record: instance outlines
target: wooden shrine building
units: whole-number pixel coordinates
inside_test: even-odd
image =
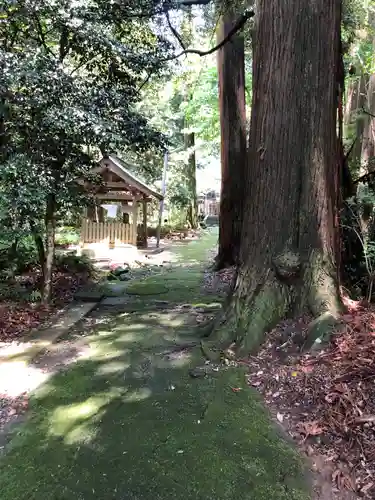
[[[82,179],[78,182],[84,185],[86,190],[94,195],[95,204],[86,209],[82,219],[81,234],[81,248],[92,248],[99,244],[110,249],[140,243],[143,247],[147,246],[147,204],[154,199],[160,202],[164,197],[149,187],[128,170],[127,164],[116,156],[112,155],[102,158],[98,167],[91,172],[100,176],[100,182],[94,183]]]

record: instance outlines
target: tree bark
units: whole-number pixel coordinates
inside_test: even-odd
[[[340,44],[341,0],[259,0],[255,25],[255,38],[253,62],[253,97],[249,149],[249,160],[244,181],[246,193],[240,252],[241,265],[239,269],[234,290],[228,302],[223,320],[213,331],[208,346],[223,347],[234,342],[240,351],[247,352],[254,350],[263,341],[265,333],[288,315],[298,315],[306,309],[319,319],[311,325],[311,338],[322,334],[334,324],[342,306],[339,293],[337,259],[337,226],[339,174],[338,145],[336,127]]]
[[[362,154],[362,164],[363,172],[360,173],[362,175],[372,170],[375,153],[375,119],[374,117],[366,114],[363,133]],[[372,74],[369,79],[366,103],[366,107],[367,111],[373,115],[375,114],[375,74]]]
[[[363,127],[363,132],[361,156],[360,176],[374,171],[375,163],[375,118],[369,115],[365,115]],[[360,220],[362,235],[365,240],[367,240],[370,226],[373,224],[372,218],[373,212],[373,204],[366,195],[367,191],[367,186],[362,183],[358,183],[357,191],[360,213]],[[375,114],[375,74],[371,74],[369,78],[365,107],[367,111],[373,115]]]
[[[198,225],[198,207],[197,198],[196,175],[196,165],[195,142],[195,134],[192,132],[185,134],[185,149],[188,153],[187,168],[187,180],[189,195],[189,203],[187,209],[187,220],[189,224],[192,229],[197,229]]]
[[[364,115],[362,111],[366,101],[366,91],[368,84],[369,80],[368,75],[361,75],[359,79],[356,83],[357,84],[357,88],[355,104],[356,108],[353,112],[355,116],[355,124],[353,141],[355,138],[356,140],[349,160],[351,167],[352,165],[357,171],[361,162],[361,156],[363,137],[365,119]]]
[[[56,206],[55,195],[49,194],[47,200],[45,221],[46,231],[46,242],[45,261],[43,277],[43,284],[42,303],[47,306],[50,304],[52,293],[52,276],[55,253],[55,236],[56,222],[55,218]]]
[[[362,110],[366,102],[366,98],[368,79],[367,75],[361,75],[360,77],[349,81],[347,95],[347,99],[344,116],[344,137],[349,144],[355,141],[349,157],[348,159],[352,168],[352,170],[358,172],[360,166],[361,158],[362,142],[364,127],[365,117]]]
[[[243,215],[243,197],[244,177],[246,165],[246,121],[244,39],[242,35],[238,34],[219,51],[217,60],[219,80],[219,99],[221,138],[221,186],[219,232],[219,249],[215,267],[219,269],[238,263]],[[225,38],[232,28],[236,20],[234,13],[227,9],[220,22],[218,33],[218,42]]]
[[[39,233],[35,230],[33,230],[33,236],[35,244],[38,254],[39,263],[41,267],[42,273],[44,273],[45,263],[45,250],[43,240]]]

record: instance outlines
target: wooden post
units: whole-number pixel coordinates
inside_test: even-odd
[[[164,200],[166,189],[167,170],[168,166],[168,153],[166,150],[164,157],[163,179],[162,180],[162,193],[161,193],[163,197],[161,201],[160,200],[159,214],[159,218],[157,232],[157,238],[156,247],[159,248],[160,244],[161,228],[162,222],[162,218],[164,206]]]
[[[133,202],[132,212],[133,216],[133,225],[132,241],[135,246],[137,243],[137,223],[138,207],[138,203],[136,199],[134,199]]]
[[[96,205],[89,205],[87,208],[87,217],[91,222],[96,221]]]
[[[80,239],[79,246],[81,251],[84,246],[85,241],[86,223],[88,215],[88,210],[86,206],[82,212],[81,221]]]
[[[99,215],[99,222],[102,223],[104,222],[104,215],[105,217],[104,208],[100,206],[98,207]]]
[[[143,224],[144,248],[147,248],[148,244],[147,239],[147,201],[145,197],[144,196],[142,203]]]
[[[125,201],[123,202],[122,203],[122,212],[123,210],[122,217],[122,223],[125,224],[129,224],[129,213],[124,211],[124,207],[127,207],[129,202]]]

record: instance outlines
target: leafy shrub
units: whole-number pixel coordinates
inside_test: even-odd
[[[361,297],[366,296],[367,300],[371,300],[374,293],[375,271],[375,193],[366,186],[361,186],[355,198],[347,199],[341,217],[343,244],[343,249],[342,260],[344,275],[344,283],[356,297]]]
[[[58,231],[56,235],[56,244],[59,245],[75,245],[79,243],[80,237],[79,232],[76,228],[72,227],[64,227],[59,230]]]
[[[15,241],[3,239],[0,243],[0,270],[6,275],[15,273],[20,274],[29,270],[39,265],[38,256],[32,236],[25,236],[19,239],[15,253],[11,252],[11,248],[14,242]]]
[[[76,274],[86,274],[90,276],[95,276],[95,268],[90,258],[85,255],[78,256],[73,253],[64,254],[56,255],[55,262],[55,267],[57,271],[65,273]]]
[[[28,236],[21,239],[18,244],[16,253],[15,258],[15,263],[17,271],[20,274],[27,271],[40,265],[37,251],[35,245],[33,237]]]

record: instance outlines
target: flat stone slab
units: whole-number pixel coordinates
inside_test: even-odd
[[[104,297],[108,295],[112,296],[119,296],[124,294],[129,285],[127,282],[115,282],[107,281],[103,286],[102,292]]]
[[[20,362],[29,362],[38,354],[45,349],[49,347],[60,337],[67,332],[79,321],[97,306],[97,302],[88,302],[79,304],[72,304],[63,312],[56,316],[48,327],[38,329],[24,336],[16,346],[16,352],[14,352],[14,346],[7,347],[0,349],[0,362],[14,362],[15,358]]]
[[[104,297],[104,293],[103,290],[94,289],[88,290],[83,289],[83,290],[78,291],[74,296],[75,300],[83,302],[98,302]]]
[[[129,302],[129,297],[124,295],[120,296],[114,297],[106,297],[101,301],[100,305],[103,306],[116,306],[126,304],[130,303]]]

